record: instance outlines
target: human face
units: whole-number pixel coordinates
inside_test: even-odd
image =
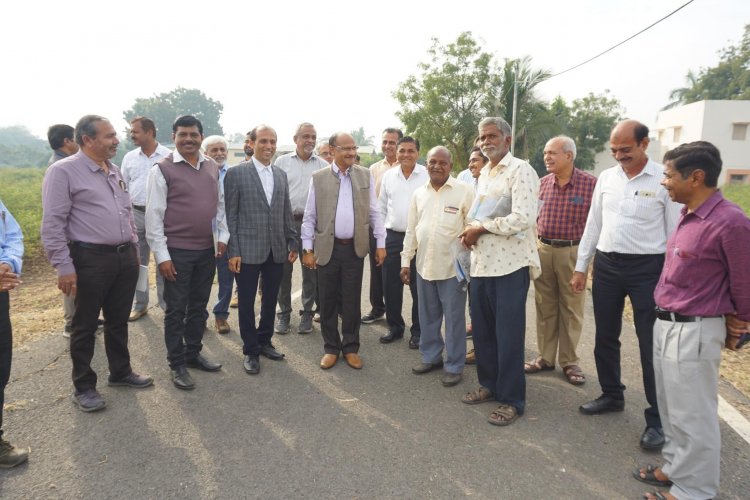
[[[563,141],[560,139],[551,139],[545,146],[543,153],[544,162],[548,172],[557,175],[563,175],[568,173],[573,167],[573,152],[565,152],[563,149]]]
[[[687,179],[683,179],[682,175],[673,165],[672,161],[667,161],[664,165],[664,177],[660,183],[667,191],[671,199],[676,202],[686,204],[689,202],[692,191],[691,186],[693,183],[695,170],[689,174]]]
[[[218,165],[221,166],[225,164],[227,156],[227,148],[223,142],[217,142],[212,144],[208,145],[205,154],[217,162]]]
[[[97,161],[102,161],[113,158],[116,155],[119,142],[116,131],[109,121],[97,121],[94,126],[96,131],[95,137],[83,136],[84,145],[84,149],[88,156]]]
[[[270,165],[272,159],[276,151],[277,139],[276,133],[272,128],[264,127],[256,130],[256,137],[255,141],[251,141],[251,145],[254,151],[254,157],[264,165]]]
[[[306,126],[300,129],[294,137],[294,141],[296,145],[296,151],[298,155],[307,158],[313,153],[317,139],[317,135],[314,127]]]
[[[498,164],[506,155],[510,148],[511,136],[505,137],[496,124],[487,124],[479,129],[479,141],[482,152],[490,161],[492,165]]]
[[[331,151],[331,146],[328,144],[321,144],[319,147],[319,151],[318,155],[330,164],[333,160],[333,155]]]
[[[612,155],[622,168],[626,171],[636,171],[642,168],[647,163],[648,159],[646,152],[649,142],[648,138],[644,138],[640,143],[635,139],[634,127],[630,126],[616,126],[610,137],[610,149]]]
[[[348,134],[339,134],[336,139],[336,144],[333,149],[334,160],[339,169],[345,170],[351,167],[356,162],[357,148],[355,142],[352,136]]]
[[[416,144],[412,142],[403,142],[398,146],[396,158],[402,168],[413,169],[415,166],[419,156],[419,152],[416,147]]]
[[[73,139],[65,138],[64,137],[62,149],[68,156],[74,154],[79,151],[79,145]]]
[[[447,181],[452,169],[452,162],[448,153],[442,149],[431,151],[427,158],[427,168],[431,183],[434,187],[438,188],[444,185]]]
[[[134,145],[139,146],[143,146],[147,144],[149,139],[153,139],[151,132],[145,132],[142,126],[140,121],[136,121],[131,125],[130,132],[130,138]]]
[[[251,147],[251,142],[250,137],[248,134],[245,139],[243,150],[247,158],[253,156],[254,152],[252,145]]]
[[[484,159],[479,151],[473,151],[469,157],[468,166],[472,174],[472,177],[476,179],[480,176],[481,170],[484,166],[486,164],[486,160]]]
[[[202,143],[203,137],[196,125],[190,127],[178,126],[176,131],[173,134],[173,138],[177,151],[185,158],[193,158],[197,157]]]
[[[395,133],[383,133],[381,147],[385,157],[389,163],[393,163],[396,158],[397,150],[398,134],[394,132]]]

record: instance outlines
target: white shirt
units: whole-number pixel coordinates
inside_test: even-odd
[[[164,177],[158,165],[153,165],[149,170],[145,219],[146,223],[146,237],[150,247],[155,256],[157,264],[171,260],[167,245],[167,239],[164,233],[164,217],[167,207],[167,200],[168,188]],[[229,239],[229,231],[226,223],[223,191],[217,179],[217,185],[218,199],[214,240],[226,244]],[[172,159],[176,163],[184,161],[189,164],[175,148]],[[207,159],[200,151],[196,170],[200,170],[201,164]]]
[[[302,215],[305,209],[312,173],[316,171],[329,166],[327,162],[318,156],[314,154],[307,160],[303,160],[296,151],[281,156],[274,161],[275,166],[286,172],[289,189],[289,194],[293,215]]]
[[[430,179],[425,166],[417,164],[408,178],[405,177],[401,167],[390,169],[386,171],[382,178],[379,199],[380,210],[384,219],[385,228],[393,231],[406,232],[410,204],[413,193]]]
[[[628,178],[621,166],[617,165],[602,172],[597,181],[585,229],[579,247],[575,271],[586,272],[596,249],[605,252],[613,252],[627,254],[663,254],[666,249],[666,241],[677,225],[682,205],[671,201],[667,192],[660,183],[663,177],[663,166],[649,159],[643,170],[632,179]]]
[[[480,222],[475,219],[469,224],[473,227],[483,227],[490,233],[481,235],[471,253],[471,277],[488,277],[505,276],[523,267],[529,266],[530,276],[533,280],[541,274],[541,268],[536,243],[536,221],[538,210],[539,177],[534,169],[526,162],[514,157],[509,152],[493,169],[488,162],[482,169],[478,180],[477,201],[486,197],[511,197],[511,214]]]
[[[456,179],[459,181],[472,186],[472,188],[475,183],[475,179],[473,177],[471,170],[468,168],[457,174]]]
[[[130,194],[132,204],[142,206],[146,206],[147,188],[147,182],[151,167],[170,153],[169,149],[157,143],[156,149],[152,155],[148,156],[143,152],[141,146],[125,154],[122,161],[121,168],[121,174]]]
[[[470,187],[449,177],[446,183],[437,192],[428,181],[414,192],[410,204],[407,229],[401,254],[401,267],[408,267],[416,251],[416,270],[423,279],[432,281],[450,279],[456,276],[454,261],[450,246],[464,230],[470,208],[474,199],[474,192]]]
[[[383,159],[373,164],[369,167],[375,181],[375,194],[379,197],[382,178],[385,172],[395,167],[399,166],[398,160],[392,164],[388,163],[387,159],[383,158]]]
[[[260,178],[266,197],[269,207],[271,204],[274,186],[273,172],[272,171],[271,165],[267,166],[264,165],[253,156],[252,161]]]

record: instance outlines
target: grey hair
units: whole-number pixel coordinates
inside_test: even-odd
[[[575,142],[571,137],[564,135],[557,135],[552,140],[558,139],[562,140],[562,148],[563,152],[571,152],[573,155],[573,160],[575,160],[577,154],[577,150]]]
[[[298,136],[302,128],[308,127],[315,128],[313,124],[308,122],[303,122],[298,125],[295,133],[295,137]]]
[[[452,154],[449,149],[443,146],[439,145],[430,149],[427,155],[428,158],[432,156],[439,151],[441,151],[447,153],[450,162],[452,163],[453,159]]]
[[[228,144],[225,138],[221,136],[217,135],[212,135],[204,139],[201,147],[205,151],[212,145],[218,143],[222,143],[228,150]]]
[[[511,128],[509,124],[503,118],[499,117],[485,117],[479,122],[478,127],[480,129],[488,125],[495,125],[505,137],[511,136]]]
[[[110,121],[100,115],[86,115],[81,118],[76,125],[75,130],[75,139],[79,146],[84,146],[83,137],[87,136],[91,138],[95,138],[97,133],[96,127],[96,123],[101,122],[108,122]]]
[[[319,154],[320,150],[320,146],[326,144],[330,145],[328,141],[329,140],[323,140],[318,142],[314,150],[315,154]]]

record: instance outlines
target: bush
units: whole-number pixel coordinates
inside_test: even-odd
[[[0,198],[18,222],[24,235],[25,255],[24,261],[28,264],[36,264],[44,261],[44,254],[40,238],[40,229],[42,217],[41,186],[46,168],[31,168],[1,167],[0,172]]]

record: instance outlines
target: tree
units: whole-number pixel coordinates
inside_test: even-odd
[[[364,127],[359,127],[359,129],[351,131],[351,134],[357,146],[374,146],[374,136],[367,136],[365,132]]]
[[[174,90],[147,98],[137,98],[131,109],[124,111],[123,116],[128,122],[137,116],[145,116],[151,118],[157,125],[157,140],[162,143],[171,143],[172,125],[176,118],[183,115],[192,115],[199,119],[203,126],[205,136],[212,135],[223,135],[223,130],[219,122],[223,109],[221,102],[208,97],[201,91],[197,89],[188,89],[179,87]]]
[[[609,95],[609,90],[604,93],[597,95],[590,93],[586,97],[574,100],[570,109],[570,119],[566,132],[576,142],[577,150],[576,166],[583,169],[594,169],[594,155],[604,150],[605,144],[608,140],[612,128],[621,118],[622,109],[619,100]]]
[[[35,136],[26,128],[22,126],[11,126],[0,128],[0,166],[34,167],[41,166],[46,166],[47,161],[51,154],[50,148],[47,142]]]

